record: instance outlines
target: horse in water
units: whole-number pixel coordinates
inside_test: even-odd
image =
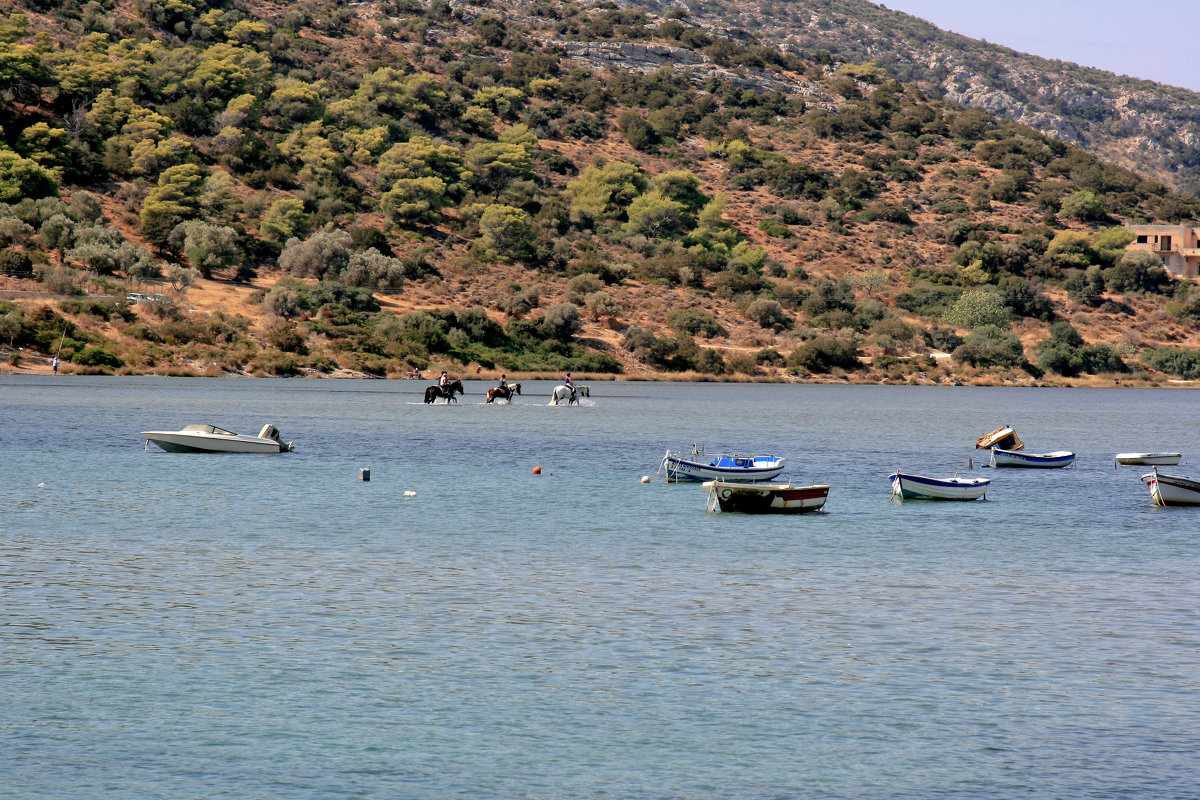
[[[429,386],[426,390],[424,398],[424,403],[429,404],[434,403],[436,399],[445,397],[447,404],[452,400],[456,402],[455,394],[466,394],[461,380],[456,379],[448,384],[448,388],[444,390],[438,385]]]
[[[521,394],[521,383],[507,384],[507,388],[503,387],[495,387],[487,391],[486,403],[492,403],[496,400],[504,400],[511,403],[514,397]]]
[[[552,393],[550,405],[557,405],[561,404],[565,401],[567,405],[578,404],[580,397],[590,397],[590,390],[587,385],[577,384],[573,394],[569,386],[563,385],[556,386]]]

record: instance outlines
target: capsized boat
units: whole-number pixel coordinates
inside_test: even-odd
[[[1120,465],[1148,465],[1152,466],[1165,465],[1178,465],[1182,457],[1182,453],[1137,453],[1132,452],[1128,453],[1119,453],[1114,456],[1115,462]]]
[[[994,468],[1005,467],[1046,468],[1060,468],[1073,465],[1076,457],[1075,453],[1070,451],[1057,451],[1039,454],[1025,453],[994,447],[991,451],[990,466]]]
[[[1016,434],[1013,428],[1006,426],[995,430],[977,439],[975,449],[985,449],[1000,448],[1010,450],[1021,450],[1024,446]]]
[[[986,478],[962,478],[956,474],[949,478],[936,478],[918,475],[897,470],[891,477],[893,490],[892,497],[903,499],[961,500],[968,501],[986,497],[986,491],[992,479]]]
[[[257,436],[240,435],[213,425],[203,424],[192,424],[178,431],[142,431],[141,435],[146,437],[146,448],[152,442],[160,448],[169,452],[246,453],[277,453],[295,450],[291,442],[283,442],[278,431],[274,425],[265,424]]]
[[[785,469],[785,458],[765,455],[753,456],[725,453],[706,453],[701,445],[694,445],[690,455],[668,450],[662,460],[660,470],[665,470],[666,482],[687,481],[705,481],[717,479],[748,482],[769,480],[778,476]]]
[[[1155,468],[1152,472],[1142,475],[1141,479],[1149,488],[1155,504],[1159,506],[1200,505],[1200,481],[1183,477],[1166,475],[1161,473]]]
[[[701,484],[708,494],[707,511],[758,513],[802,513],[819,510],[826,502],[830,487],[826,485],[795,486],[791,483],[748,483],[716,479]]]

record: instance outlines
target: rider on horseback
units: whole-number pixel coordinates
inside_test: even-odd
[[[576,391],[576,387],[572,382],[570,372],[566,372],[564,380],[564,385],[570,390],[571,394],[570,402],[577,402]]]
[[[506,398],[506,399],[511,397],[511,391],[507,383],[506,377],[503,373],[500,378],[498,387],[501,391],[501,397]]]
[[[443,392],[448,392],[450,382],[446,371],[442,370],[439,381],[438,386]]]

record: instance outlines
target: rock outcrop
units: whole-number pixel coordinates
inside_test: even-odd
[[[921,19],[862,0],[794,0],[788,3],[767,4],[730,0],[720,3],[690,4],[689,22],[713,29],[736,25],[751,29],[761,41],[799,54],[831,53],[835,61],[877,64],[902,81],[916,81],[954,101],[1030,126],[1053,138],[1088,149],[1117,164],[1159,180],[1177,190],[1200,193],[1200,93],[1057,60],[1041,58],[941,30]],[[648,0],[634,0],[626,5],[662,12],[662,4]]]

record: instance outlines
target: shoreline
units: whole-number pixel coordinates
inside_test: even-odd
[[[1200,389],[1199,380],[1168,379],[1156,380],[1096,379],[1053,381],[1025,379],[1015,380],[996,375],[969,378],[949,376],[936,380],[929,378],[881,379],[876,376],[846,374],[818,376],[781,375],[737,376],[708,375],[690,372],[676,373],[659,372],[631,375],[600,373],[577,373],[576,382],[647,382],[844,385],[897,385],[954,387],[1073,388]],[[414,381],[418,383],[435,383],[436,378],[428,376],[415,379],[400,375],[376,375],[347,369],[292,375],[258,375],[201,368],[174,367],[166,371],[133,372],[83,368],[63,361],[57,374],[64,376],[160,377],[297,379]],[[49,356],[22,354],[22,363],[15,365],[0,360],[0,375],[55,376]],[[556,381],[562,377],[559,373],[541,372],[504,372],[510,382],[529,381]],[[498,370],[479,370],[472,374],[469,369],[461,369],[456,377],[470,381],[497,381],[502,373]],[[429,375],[437,374],[432,367]],[[447,369],[453,375],[457,370]]]

